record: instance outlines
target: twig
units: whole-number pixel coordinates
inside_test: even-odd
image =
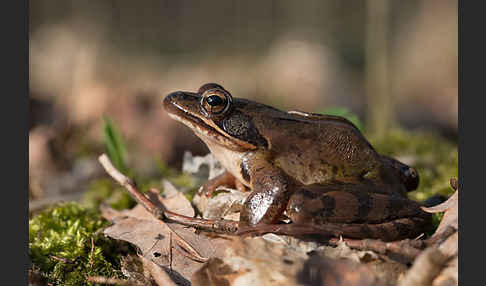
[[[134,280],[125,280],[121,279],[111,278],[100,276],[90,276],[86,278],[88,282],[106,284],[127,286],[136,285],[144,285]]]
[[[65,258],[53,255],[50,255],[50,259],[51,258],[58,261],[68,264],[72,264],[76,261],[75,260],[67,258]]]
[[[172,253],[173,255],[172,250],[172,232],[169,232],[169,268],[172,272],[172,258],[173,260]]]
[[[194,218],[178,214],[170,211],[160,202],[159,206],[156,205],[141,193],[137,188],[134,181],[120,173],[112,164],[106,154],[102,154],[99,158],[99,161],[105,169],[107,173],[115,179],[119,183],[126,188],[129,194],[136,202],[140,204],[156,218],[160,220],[167,219],[180,224],[197,228],[203,230],[214,232],[229,234],[236,234],[238,227],[238,222],[227,220],[213,220]]]
[[[94,240],[92,236],[91,239],[91,244],[90,259],[90,266],[91,270],[93,268],[94,258]]]
[[[98,159],[101,164],[109,175],[114,179],[121,185],[126,188],[130,195],[136,202],[140,204],[149,212],[158,219],[162,219],[163,215],[161,211],[146,197],[139,191],[137,187],[135,182],[121,173],[115,168],[106,154],[102,154]]]

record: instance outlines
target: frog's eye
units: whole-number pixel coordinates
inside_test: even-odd
[[[210,95],[206,100],[208,105],[212,107],[216,107],[224,104],[224,100],[223,98],[217,95]]]
[[[231,97],[224,92],[217,90],[219,91],[209,91],[204,94],[203,95],[201,104],[206,113],[210,116],[213,115],[219,115],[223,113],[228,109],[231,102]]]

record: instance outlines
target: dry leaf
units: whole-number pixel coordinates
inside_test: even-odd
[[[169,181],[163,179],[163,188],[164,190],[160,199],[160,200],[167,208],[169,210],[178,214],[185,215],[185,216],[194,217],[195,213],[193,208],[191,204],[187,199],[183,193],[178,191]],[[150,192],[158,194],[154,189]]]
[[[160,286],[173,286],[177,285],[172,280],[168,274],[166,273],[164,269],[160,267],[152,261],[142,256],[139,256],[139,257],[143,264],[144,269],[148,271],[155,282]]]
[[[216,219],[220,218],[234,220],[239,221],[239,213],[241,209],[244,202],[250,193],[251,192],[241,192],[237,190],[226,188],[221,187],[216,190],[224,190],[225,192],[220,193],[213,197],[208,199],[204,196],[195,195],[194,202],[199,211],[203,213],[203,218],[212,219]]]
[[[445,213],[436,231],[433,236],[437,236],[444,232],[448,227],[452,227],[458,231],[458,189],[452,196],[448,198],[448,200],[439,205],[427,208],[426,207],[422,207],[423,210],[430,213],[443,212]]]
[[[216,252],[210,239],[204,236],[195,234],[193,229],[177,224],[167,223],[157,220],[141,206],[139,204],[131,210],[118,211],[111,209],[106,206],[102,208],[102,213],[104,217],[114,222],[114,224],[104,230],[105,235],[132,243],[138,247],[145,258],[149,259],[158,265],[166,268],[172,279],[179,284],[185,285],[189,283],[189,278],[197,269],[203,265],[202,261],[189,252],[181,241],[190,246],[200,257],[207,258],[212,257]],[[175,201],[187,199],[183,196],[176,194],[165,199],[158,195],[159,200],[167,204],[167,208],[171,210],[185,204]],[[151,195],[155,195],[152,191]]]

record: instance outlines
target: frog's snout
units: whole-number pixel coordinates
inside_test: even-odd
[[[186,112],[190,110],[195,110],[199,105],[200,100],[200,96],[196,93],[180,91],[176,91],[169,94],[163,99],[163,103],[165,110],[172,113],[175,112]]]
[[[165,109],[166,109],[173,105],[177,100],[177,99],[182,97],[184,93],[181,91],[175,91],[177,92],[173,92],[166,96],[163,100],[163,104]]]

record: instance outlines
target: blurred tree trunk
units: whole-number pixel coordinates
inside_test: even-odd
[[[367,102],[367,130],[372,134],[379,137],[385,136],[388,130],[393,123],[393,106],[392,95],[390,92],[390,87],[388,63],[388,46],[389,4],[388,0],[367,0],[366,47],[366,56],[365,79]]]

